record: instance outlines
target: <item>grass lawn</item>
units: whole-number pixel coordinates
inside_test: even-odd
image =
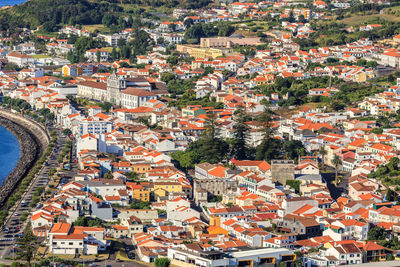
[[[388,14],[374,14],[372,15],[364,15],[366,16],[360,15],[354,16],[347,18],[345,18],[339,21],[340,22],[350,26],[360,25],[366,23],[367,23],[378,18],[379,18],[393,22],[398,22],[400,21],[400,17],[394,15]]]
[[[97,259],[102,260],[108,259],[109,254],[99,254],[96,258],[96,255],[80,255],[79,259],[89,260],[93,260]]]
[[[124,261],[135,261],[133,260],[128,258],[127,254],[126,253],[123,248],[121,249],[117,252],[116,258],[121,260]]]
[[[86,25],[82,26],[82,29],[87,30],[87,31],[92,33],[93,32],[96,30],[98,30],[103,33],[105,33],[109,32],[109,29],[103,25],[101,24],[96,24],[92,25]]]
[[[106,51],[110,53],[112,52],[113,47],[102,47],[101,49]],[[120,50],[118,49],[120,48],[116,48],[116,51]]]
[[[75,257],[75,255],[60,255],[54,254],[54,255],[50,253],[47,253],[47,256],[50,257],[58,258],[68,260],[74,259]]]
[[[46,249],[46,247],[44,246],[39,246],[36,253],[36,259],[39,260],[41,259],[43,254],[45,253]]]
[[[36,59],[45,58],[49,58],[50,56],[42,54],[35,54],[37,55],[32,55],[32,57]]]
[[[277,114],[285,118],[289,118],[300,110],[304,108],[316,109],[318,107],[326,105],[327,104],[322,103],[318,103],[310,102],[297,107],[298,108],[293,109],[289,109],[286,107],[282,107],[275,111]]]

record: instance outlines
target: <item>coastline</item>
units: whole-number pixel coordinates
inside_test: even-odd
[[[8,1],[7,3],[1,4],[0,2],[0,9],[10,8],[17,5],[20,5],[30,0],[22,0],[20,1]],[[10,3],[11,2],[13,3]]]
[[[16,189],[20,182],[29,172],[39,158],[44,148],[42,143],[28,127],[25,127],[11,118],[12,116],[6,117],[0,114],[0,125],[5,128],[13,134],[14,134],[18,141],[20,146],[20,157],[15,167],[9,175],[5,179],[2,186],[0,188],[0,205],[3,205],[12,192]]]

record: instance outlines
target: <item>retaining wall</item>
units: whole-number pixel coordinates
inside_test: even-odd
[[[0,186],[0,205],[3,205],[11,193],[16,188],[23,177],[28,174],[30,170],[34,165],[37,159],[43,154],[50,142],[50,138],[49,135],[44,127],[36,122],[30,119],[22,117],[18,114],[14,114],[6,110],[0,110],[0,125],[4,127],[14,134],[18,140],[20,145],[20,158],[15,168],[6,178],[3,182],[2,186]]]

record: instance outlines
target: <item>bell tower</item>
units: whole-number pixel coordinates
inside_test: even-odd
[[[107,81],[107,90],[108,100],[112,103],[118,105],[120,104],[120,91],[124,89],[126,89],[126,82],[125,78],[121,77],[118,77],[118,76],[114,70]]]

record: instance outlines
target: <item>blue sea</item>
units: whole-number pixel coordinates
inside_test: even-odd
[[[6,129],[0,125],[0,185],[2,182],[14,168],[19,160],[20,154],[20,148],[19,143],[16,137],[10,132]]]
[[[3,6],[11,6],[19,4],[26,2],[26,0],[0,0],[0,7]]]

